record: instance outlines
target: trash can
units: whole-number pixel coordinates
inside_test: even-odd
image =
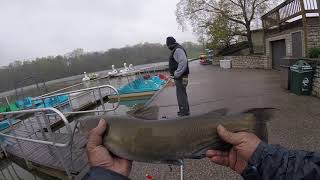
[[[290,67],[293,65],[298,61],[298,59],[294,57],[290,57],[286,56],[287,57],[282,58],[280,64],[280,72],[281,88],[283,88],[287,90],[290,90],[290,88],[291,72]]]
[[[291,75],[290,66],[284,65],[280,65],[280,71],[281,83],[281,87],[287,90],[290,90],[290,80],[291,76],[290,78]]]
[[[307,62],[303,60],[300,60],[290,67],[291,74],[290,79],[290,91],[295,94],[300,95],[311,95],[312,90],[313,76],[313,68]]]

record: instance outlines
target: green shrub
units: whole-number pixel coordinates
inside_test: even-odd
[[[316,47],[318,48],[311,48],[309,52],[309,57],[312,58],[320,58],[320,47]]]

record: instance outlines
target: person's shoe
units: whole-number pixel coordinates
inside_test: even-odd
[[[178,112],[178,115],[179,117],[188,116],[190,115],[190,112]]]

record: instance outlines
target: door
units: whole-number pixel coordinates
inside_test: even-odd
[[[293,33],[292,36],[292,51],[293,57],[297,57],[298,58],[302,57],[302,36],[301,32],[295,32],[297,33]]]
[[[277,41],[273,41],[271,44],[272,48],[272,67],[275,69],[280,69],[281,61],[282,58],[286,56],[286,47],[285,40],[281,40]]]

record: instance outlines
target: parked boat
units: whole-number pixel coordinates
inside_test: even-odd
[[[7,107],[5,106],[0,106],[0,113],[7,112]]]
[[[119,95],[122,100],[125,99],[129,99],[139,97],[147,96],[151,96],[157,91],[161,89],[162,87],[166,82],[166,80],[160,78],[159,75],[157,75],[150,77],[146,78],[145,76],[137,79],[123,86],[118,89]],[[115,96],[109,96],[109,99],[113,99],[117,97]]]
[[[112,76],[116,76],[118,74],[118,70],[116,68],[115,70],[115,65],[112,65],[112,71],[107,73],[109,74],[107,75]]]
[[[15,104],[18,109],[16,110],[29,109],[33,107],[33,104],[36,108],[40,108],[55,107],[61,105],[67,102],[68,102],[69,98],[67,95],[60,95],[62,96],[57,96],[49,98],[45,98],[44,100],[33,100],[33,98],[31,97],[27,97],[22,100],[17,100],[15,103]]]
[[[92,73],[88,74],[88,75],[91,81],[92,80],[97,79],[99,76],[97,73]]]
[[[125,73],[131,70],[127,67],[127,63],[124,63],[124,69],[122,69],[121,68],[120,73]]]
[[[18,107],[20,109],[27,109],[32,108],[33,104],[32,101],[32,97],[27,97],[21,100],[17,100],[15,103]],[[40,101],[39,103],[41,103]]]
[[[134,65],[132,64],[129,65],[129,70],[133,71],[134,70],[136,69],[132,66]]]
[[[92,80],[97,79],[99,75],[97,73],[93,73],[87,74],[85,71],[84,74],[84,78],[82,80],[83,82]]]
[[[13,119],[10,119],[6,120],[0,121],[0,131],[2,131],[10,127],[10,124],[13,125],[19,122],[19,121]]]
[[[69,99],[67,95],[60,95],[62,96],[57,96],[49,98],[45,98],[43,103],[36,105],[37,108],[41,108],[56,107],[65,103],[69,101]]]
[[[137,72],[139,72],[139,70],[136,70],[131,63],[129,66],[130,67],[127,67],[127,63],[124,63],[124,68],[119,71],[121,72],[116,75],[119,76],[128,76],[133,75]]]

